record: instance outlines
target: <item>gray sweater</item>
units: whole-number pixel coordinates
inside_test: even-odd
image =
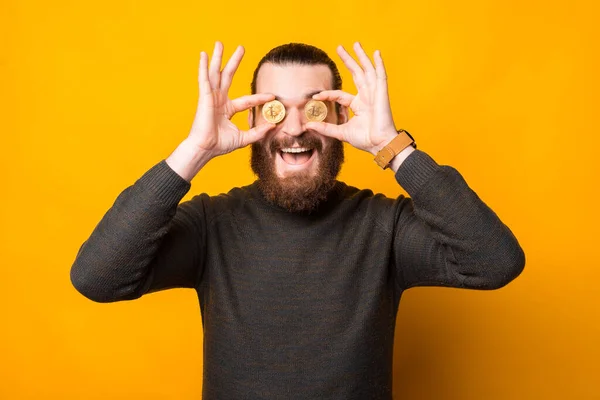
[[[521,273],[525,262],[524,253],[512,233],[467,185],[461,175],[452,167],[439,165],[424,152],[417,150],[406,159],[394,177],[411,197],[390,198],[338,182],[327,201],[312,215],[291,214],[265,201],[255,183],[217,196],[201,194],[179,204],[191,186],[162,160],[122,192],[80,248],[71,270],[71,282],[85,297],[101,303],[135,299],[148,293],[171,288],[195,288],[199,299],[204,333],[203,399],[323,399],[391,399],[394,328],[401,292],[413,286],[440,286],[477,289],[496,289],[505,285]]]

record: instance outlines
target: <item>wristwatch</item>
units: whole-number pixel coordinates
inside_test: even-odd
[[[413,137],[409,132],[403,129],[398,130],[398,135],[394,139],[378,152],[374,160],[382,169],[388,168],[390,163],[392,159],[408,146],[412,146],[416,149],[417,147]]]

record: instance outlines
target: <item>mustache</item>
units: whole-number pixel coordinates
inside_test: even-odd
[[[322,151],[323,144],[320,138],[314,134],[306,132],[301,135],[297,137],[289,137],[289,136],[276,140],[272,140],[270,144],[270,150],[273,154],[278,151],[284,148],[292,147],[295,145],[302,147],[314,149],[318,151]]]

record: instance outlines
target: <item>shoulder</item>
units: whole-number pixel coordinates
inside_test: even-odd
[[[218,194],[212,194],[202,193],[195,196],[191,200],[196,208],[201,208],[201,210],[207,217],[209,221],[224,214],[228,214],[235,213],[252,205],[254,202],[256,194],[252,184],[240,187],[235,187],[226,192]]]
[[[340,182],[338,188],[340,195],[340,206],[347,212],[355,217],[363,218],[367,221],[374,222],[386,230],[390,231],[393,229],[394,223],[398,218],[399,214],[408,209],[412,209],[412,204],[411,199],[401,194],[394,198],[381,193],[376,193],[369,189],[362,189]]]
[[[396,198],[390,197],[382,193],[376,193],[369,189],[361,189],[347,184],[343,182],[338,182],[336,188],[340,195],[340,201],[345,202],[352,203],[360,207],[379,207],[390,208],[396,201],[406,199],[406,196],[400,195]]]
[[[225,212],[229,212],[243,205],[251,196],[248,186],[233,188],[226,193],[215,194],[211,194],[204,192],[199,193],[191,197],[190,199],[180,203],[178,207],[178,213],[200,216],[208,222],[221,214]]]

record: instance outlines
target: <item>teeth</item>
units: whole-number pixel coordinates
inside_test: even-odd
[[[306,148],[284,148],[280,151],[287,153],[298,153],[310,151],[312,149]]]

